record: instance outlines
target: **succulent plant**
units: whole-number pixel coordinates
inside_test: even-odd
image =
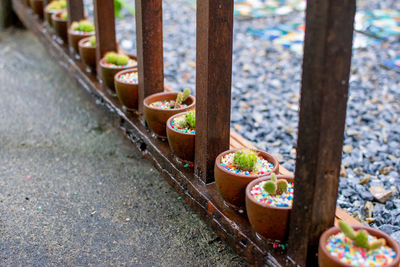
[[[55,0],[57,1],[53,1],[47,5],[47,9],[53,11],[61,10],[66,8],[66,1],[62,0],[59,1]]]
[[[113,52],[109,52],[105,54],[105,59],[107,63],[112,64],[118,65],[120,66],[125,65],[129,62],[129,58],[127,55],[120,53]]]
[[[175,119],[175,124],[177,124],[180,128],[184,128],[183,129],[188,127],[189,126],[187,122],[186,118],[183,114],[182,116],[180,116],[176,118]]]
[[[170,106],[173,106],[173,108],[179,108],[184,101],[190,96],[190,90],[191,89],[187,88],[182,92],[179,92],[175,101],[171,101],[170,104]]]
[[[267,181],[264,185],[264,190],[270,194],[273,195],[280,195],[287,192],[288,187],[288,183],[286,179],[277,179],[275,173],[272,173],[271,175],[271,179]]]
[[[257,162],[258,154],[256,151],[249,149],[245,148],[243,149],[237,150],[234,155],[234,165],[238,168],[245,171],[252,171],[256,170],[257,166]]]
[[[354,230],[350,225],[345,222],[341,220],[340,222],[339,220],[339,227],[344,234],[350,239],[353,240],[353,241],[356,246],[364,248],[368,250],[372,250],[377,249],[386,244],[386,240],[383,238],[381,238],[371,242],[369,242],[368,237],[368,232],[365,230],[354,231]]]
[[[72,30],[75,31],[80,31],[88,33],[90,32],[94,32],[95,29],[94,24],[86,20],[82,20],[79,22],[73,22],[71,25]]]
[[[95,47],[96,45],[96,37],[94,36],[92,36],[89,41],[91,46]]]
[[[185,118],[186,116],[186,120],[190,127],[190,128],[195,129],[196,125],[196,115],[195,110],[190,110],[192,111],[187,112]]]
[[[61,19],[63,20],[67,20],[68,18],[68,12],[67,11],[63,11],[60,16]]]

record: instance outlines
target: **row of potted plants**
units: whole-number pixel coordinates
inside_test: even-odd
[[[217,188],[226,205],[239,212],[246,211],[251,226],[260,238],[282,242],[286,241],[288,233],[288,227],[295,189],[295,177],[279,175],[279,163],[276,158],[264,151],[248,149],[244,148],[222,152],[215,160],[214,174]],[[399,266],[400,260],[400,250],[398,244],[383,232],[367,227],[352,227],[341,221],[339,224],[340,228],[334,227],[323,233],[320,239],[319,250],[319,266]],[[166,92],[154,94],[145,98],[143,102],[145,119],[148,127],[158,138],[167,139],[172,152],[183,162],[194,162],[196,123],[195,106],[196,102],[194,97],[190,95],[190,89],[181,92]],[[44,14],[47,22],[54,27],[56,34],[66,43],[70,41],[70,45],[92,72],[96,71],[96,41],[94,35],[94,25],[86,20],[75,22],[67,30],[67,14],[65,0],[55,0],[44,8]],[[116,93],[122,104],[129,110],[134,110],[138,108],[138,73],[136,56],[110,51],[99,61],[103,82],[112,94]],[[40,8],[43,12],[43,0],[24,0],[40,16]]]

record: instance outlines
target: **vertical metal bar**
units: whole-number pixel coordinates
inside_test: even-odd
[[[97,66],[99,66],[98,62],[107,52],[112,51],[116,51],[117,49],[116,37],[115,24],[114,5],[114,1],[110,0],[94,0],[95,27],[96,31],[96,50]],[[101,72],[98,70],[97,72],[99,76]]]
[[[297,151],[295,178],[296,183],[293,209],[291,214],[289,234],[289,254],[297,263],[303,266],[317,266],[317,260],[316,255],[319,237],[323,231],[333,225],[334,221],[338,188],[348,94],[348,85],[351,62],[353,27],[356,4],[356,0],[308,0],[307,4],[306,17],[306,26],[303,67]]]
[[[214,181],[213,169],[216,156],[225,150],[229,149],[230,123],[231,87],[232,73],[232,52],[233,30],[233,0],[203,0],[197,2],[197,22],[196,43],[197,47],[196,56],[196,118],[197,122],[196,133],[195,172],[200,179],[206,183]]]
[[[68,18],[68,29],[72,23],[72,22],[82,20],[84,17],[84,11],[83,0],[67,0]]]
[[[139,75],[139,110],[143,112],[143,99],[152,94],[164,91],[163,53],[163,41],[162,18],[162,0],[135,0],[136,10],[136,33],[138,65]]]

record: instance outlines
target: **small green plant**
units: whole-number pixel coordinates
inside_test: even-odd
[[[75,31],[79,31],[88,33],[93,32],[94,32],[95,29],[94,24],[86,20],[82,20],[79,22],[73,22],[71,26],[72,30]]]
[[[180,108],[180,107],[185,100],[190,96],[190,90],[191,89],[187,88],[182,92],[179,92],[175,101],[173,100],[170,101],[170,107],[173,108]]]
[[[280,195],[287,192],[288,187],[288,183],[287,180],[283,179],[280,179],[278,180],[275,173],[272,173],[271,175],[271,179],[267,181],[264,185],[264,190],[270,194],[271,195]]]
[[[92,36],[89,41],[90,45],[94,47],[96,46],[96,37],[94,36]]]
[[[47,5],[47,9],[52,11],[56,11],[61,10],[66,8],[66,1],[61,0],[59,1],[53,1]]]
[[[386,240],[383,238],[381,238],[371,242],[368,241],[368,232],[365,230],[354,231],[354,230],[350,225],[345,222],[341,220],[340,222],[339,220],[339,226],[341,230],[349,239],[353,240],[353,241],[356,246],[364,248],[368,250],[373,250],[377,249],[386,244]]]
[[[234,155],[234,165],[239,169],[246,171],[255,171],[257,168],[257,162],[258,154],[256,151],[249,149],[245,148],[243,149],[237,150]]]
[[[63,11],[60,16],[61,19],[63,20],[67,20],[68,18],[68,12],[67,11]]]
[[[176,118],[175,119],[174,123],[180,127],[180,128],[184,129],[188,128],[195,129],[195,110],[192,110],[183,115]]]
[[[126,65],[129,61],[129,57],[127,55],[120,53],[112,52],[108,52],[107,54],[106,52],[105,58],[106,62],[110,64],[114,64],[120,66]]]
[[[125,8],[133,15],[131,16],[135,16],[135,9],[130,6],[125,0],[114,0],[114,9],[115,17],[120,19],[124,17],[123,16],[121,12],[123,8]]]

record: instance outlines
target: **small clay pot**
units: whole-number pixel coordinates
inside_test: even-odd
[[[145,119],[150,130],[154,132],[158,137],[162,138],[166,138],[166,124],[168,119],[172,116],[176,114],[184,112],[194,108],[195,106],[195,99],[193,96],[189,96],[183,104],[187,104],[187,107],[180,108],[176,109],[165,110],[153,107],[150,107],[150,104],[158,101],[162,101],[166,100],[168,101],[172,100],[176,100],[178,92],[162,92],[164,93],[159,93],[151,95],[147,97],[143,100],[143,108]]]
[[[138,71],[137,67],[129,69],[125,70],[124,70],[117,73],[114,78],[116,91],[118,98],[120,101],[127,109],[132,110],[137,110],[138,108],[138,84],[133,84],[124,82],[119,79],[120,76],[129,73],[134,72],[138,72]]]
[[[51,10],[47,7],[45,7],[44,12],[44,17],[47,22],[50,26],[53,26],[52,15],[57,12],[58,12],[60,11],[52,10]]]
[[[322,234],[319,241],[318,256],[319,267],[349,267],[353,266],[342,262],[336,257],[331,255],[326,248],[326,243],[329,236],[337,234],[341,230],[337,227],[331,227]],[[396,252],[396,256],[393,260],[391,264],[385,265],[383,266],[388,267],[398,267],[400,264],[400,245],[385,233],[377,229],[365,226],[353,226],[353,229],[358,230],[366,230],[370,234],[378,238],[384,238],[386,241],[386,245],[392,248]]]
[[[94,46],[86,46],[85,43],[89,42],[91,38],[92,37],[86,37],[88,38],[81,39],[78,44],[79,48],[79,53],[81,58],[84,63],[85,64],[90,68],[92,72],[96,72],[96,47]]]
[[[245,206],[245,193],[246,187],[250,182],[263,176],[269,175],[269,173],[257,175],[247,175],[237,174],[229,171],[225,169],[221,166],[221,158],[225,155],[238,150],[239,149],[234,149],[223,152],[217,156],[216,161],[215,159],[214,175],[217,188],[222,197],[228,206],[230,206],[235,209],[243,209]],[[274,164],[272,171],[277,174],[279,173],[279,163],[276,158],[266,152],[260,150],[256,150],[263,158]]]
[[[115,92],[115,89],[114,78],[117,73],[123,70],[129,69],[132,68],[137,67],[137,65],[125,67],[118,67],[114,68],[106,66],[105,63],[105,58],[102,58],[99,63],[100,64],[101,72],[101,76],[104,83],[112,92]],[[130,56],[130,58],[135,60],[137,59],[136,56]]]
[[[38,15],[40,19],[43,19],[43,16],[44,4],[43,0],[30,0],[30,6],[31,6],[34,13]]]
[[[75,53],[79,54],[79,41],[83,39],[88,37],[92,37],[94,34],[94,32],[88,33],[79,33],[70,29],[68,31],[69,43],[72,48],[73,48]]]
[[[169,146],[171,150],[179,159],[192,162],[194,161],[195,143],[195,134],[187,133],[180,132],[173,129],[171,126],[171,121],[177,117],[187,114],[185,113],[180,113],[173,116],[169,118],[166,124],[167,127],[166,130]]]
[[[251,225],[255,232],[267,239],[274,240],[286,240],[288,233],[288,227],[291,210],[291,207],[276,207],[261,203],[254,199],[251,195],[251,189],[257,184],[263,181],[271,179],[271,176],[267,176],[256,179],[249,183],[246,188],[246,209],[248,218]],[[294,182],[294,176],[277,175],[277,179],[285,179],[289,182]]]
[[[68,31],[67,20],[64,20],[60,18],[61,14],[64,11],[59,11],[55,13],[54,13],[51,18],[52,20],[54,29],[56,33],[62,40],[66,45],[68,42]]]

